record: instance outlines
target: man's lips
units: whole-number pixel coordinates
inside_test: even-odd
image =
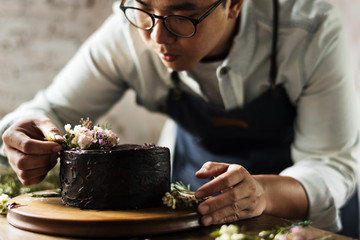
[[[170,62],[175,61],[177,57],[177,55],[170,54],[166,53],[159,53],[160,57],[165,61]]]

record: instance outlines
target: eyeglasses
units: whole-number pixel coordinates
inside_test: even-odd
[[[126,0],[122,0],[120,7],[128,21],[134,26],[141,29],[146,30],[150,30],[154,27],[155,23],[155,19],[160,19],[167,30],[173,34],[179,37],[189,38],[195,35],[197,25],[213,12],[224,0],[220,0],[217,2],[199,18],[197,19],[192,18],[184,16],[176,15],[160,16],[156,15],[135,7],[124,6]]]

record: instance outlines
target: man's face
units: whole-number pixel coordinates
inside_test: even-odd
[[[235,26],[234,19],[229,17],[229,2],[225,9],[222,3],[208,16],[201,22],[197,26],[196,34],[190,38],[185,38],[179,37],[169,32],[163,25],[162,20],[156,19],[155,25],[152,29],[147,31],[139,29],[140,34],[147,45],[153,49],[158,54],[165,66],[177,71],[186,70],[192,67],[202,59],[215,58],[224,55],[224,51],[227,51],[231,42],[232,33]],[[197,19],[201,16],[212,6],[218,1],[216,0],[142,0],[136,2],[136,7],[140,8],[148,12],[161,16],[165,16],[173,14],[185,16]]]

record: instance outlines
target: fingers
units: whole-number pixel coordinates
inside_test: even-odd
[[[205,179],[208,178],[212,177],[217,176],[226,171],[229,165],[230,164],[220,163],[210,162],[206,162],[201,168],[198,172],[195,173],[196,177],[203,178]]]
[[[202,224],[206,226],[208,226],[212,224],[219,224],[230,223],[232,222],[250,218],[261,215],[262,212],[260,211],[256,208],[245,208],[241,210],[239,210],[237,205],[232,205],[234,206],[228,206],[213,213],[208,215],[204,215],[201,219]],[[241,205],[247,205],[246,201]]]
[[[21,172],[20,175],[18,177],[22,184],[26,186],[30,186],[32,185],[39,184],[46,176],[49,170],[48,168],[39,168],[41,169],[37,169]]]
[[[60,131],[55,126],[50,119],[35,117],[25,119],[14,124],[4,132],[2,137],[4,144],[3,150],[9,161],[9,163],[16,173],[20,181],[25,185],[30,185],[39,183],[44,179],[48,171],[56,165],[58,153],[63,148],[58,142],[61,142],[61,138],[57,137],[57,142],[44,141],[45,136],[52,134],[52,136],[60,135]]]
[[[209,162],[205,164],[202,169],[206,170],[200,170],[204,176],[206,171],[206,175],[214,176],[216,178],[211,181],[205,184],[198,189],[195,193],[196,198],[203,198],[217,193],[222,191],[226,191],[229,188],[231,188],[237,184],[241,183],[244,179],[245,176],[249,175],[246,169],[239,165],[232,164],[232,165],[221,163],[217,163]]]
[[[196,198],[204,198],[219,193],[221,193],[206,200],[198,206],[198,212],[203,215],[201,220],[204,225],[207,226],[211,224],[219,224],[257,216],[261,214],[264,210],[266,205],[264,191],[262,187],[245,168],[240,165],[208,162],[196,173],[196,176],[203,177],[215,177],[214,179],[200,187],[195,193]]]
[[[9,161],[10,165],[14,170],[22,184],[27,185],[31,185],[40,183],[45,177],[48,171],[52,169],[57,163],[58,154],[56,153],[49,156],[49,155],[24,156],[17,161]],[[21,155],[21,153],[18,154]]]
[[[50,119],[43,119],[40,121],[35,121],[36,126],[43,134],[44,137],[53,136],[55,141],[60,143],[64,141],[64,140],[59,129],[58,129]]]
[[[53,133],[60,134],[59,130],[55,126],[50,120],[41,118],[35,118],[31,119],[26,119],[15,124],[5,131],[2,137],[5,147],[16,149],[24,153],[29,154],[49,154],[53,152],[57,152],[61,150],[61,147],[58,143],[46,141],[43,140],[46,135]]]
[[[249,218],[260,215],[263,211],[260,203],[261,199],[257,195],[245,190],[242,186],[237,186],[225,192],[207,200],[199,205],[198,212],[203,216],[201,220],[204,225],[207,226],[211,224],[220,224],[239,220]]]
[[[47,167],[49,164],[49,155],[33,155],[25,154],[17,150],[13,149],[11,150],[6,150],[7,157],[13,161],[11,161],[14,166],[15,167],[20,170],[28,170],[36,168],[40,168]],[[55,155],[51,154],[50,155],[50,161],[52,160],[53,161],[54,160],[54,156],[56,155],[55,160],[56,160],[58,154],[54,153]]]
[[[60,144],[54,142],[38,140],[30,138],[30,137],[22,132],[18,131],[11,132],[6,131],[3,136],[3,140],[5,144],[8,148],[11,148],[16,149],[26,154],[32,154],[30,155],[41,154],[50,154],[54,152],[58,152],[62,149]]]

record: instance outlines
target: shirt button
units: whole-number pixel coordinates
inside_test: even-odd
[[[225,75],[228,74],[228,73],[230,69],[229,67],[224,67],[220,69],[220,73],[221,75]]]

